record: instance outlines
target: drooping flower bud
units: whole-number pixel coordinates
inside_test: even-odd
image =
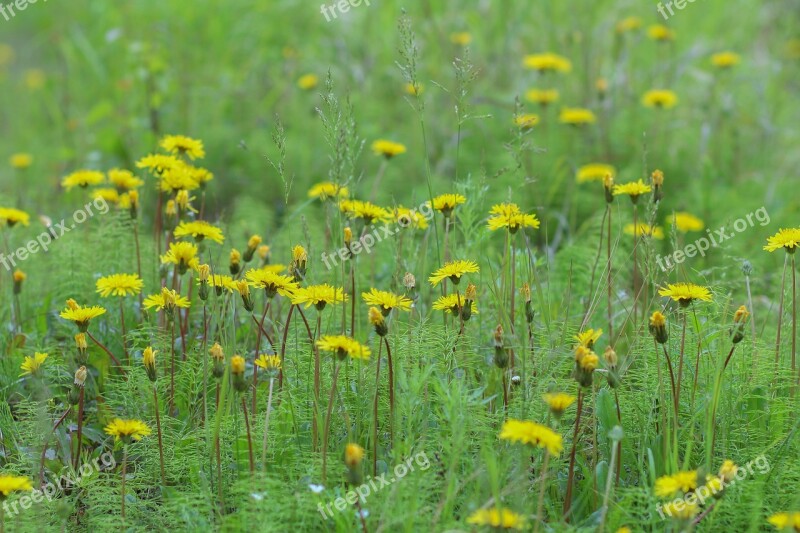
[[[151,382],[155,382],[157,378],[155,356],[157,352],[151,348],[153,347],[147,347],[143,352],[143,364],[145,368],[147,375]]]
[[[382,313],[375,307],[370,307],[368,314],[370,323],[374,326],[376,332],[379,336],[384,337],[388,332],[388,327],[386,324],[385,319]]]
[[[668,332],[666,326],[666,318],[660,311],[655,311],[651,316],[649,324],[649,330],[655,339],[660,344],[665,344],[668,340]]]

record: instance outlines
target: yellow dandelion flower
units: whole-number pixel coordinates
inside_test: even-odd
[[[195,270],[199,267],[198,250],[197,246],[190,242],[181,241],[170,243],[168,252],[160,258],[162,264],[173,264],[179,267],[179,273],[184,273],[189,269]]]
[[[616,169],[610,165],[602,163],[592,163],[580,167],[576,174],[576,178],[579,183],[594,181],[603,181],[608,174],[613,178],[616,176]]]
[[[108,170],[108,176],[109,182],[122,191],[128,191],[139,188],[144,185],[144,181],[136,177],[131,171],[122,169],[115,169]]]
[[[532,89],[525,92],[525,97],[528,101],[539,105],[544,106],[557,102],[560,97],[559,91],[555,89]]]
[[[27,477],[10,475],[0,475],[0,493],[4,499],[12,493],[20,491],[29,491],[33,490],[31,482]]]
[[[480,509],[472,513],[467,519],[468,524],[480,526],[486,526],[499,529],[514,529],[521,530],[525,528],[526,522],[525,517],[506,508],[496,507],[488,509]]]
[[[308,192],[308,198],[315,198],[323,201],[337,197],[342,198],[347,198],[349,195],[349,191],[347,187],[344,187],[331,182],[322,182],[314,185]]]
[[[371,147],[373,152],[377,155],[383,156],[387,159],[390,159],[398,155],[404,154],[407,150],[405,145],[395,142],[383,139],[380,139],[373,142]]]
[[[291,297],[299,288],[299,286],[292,277],[280,274],[271,269],[251,269],[245,274],[246,278],[254,287],[264,289],[270,299],[277,294],[287,297]]]
[[[512,419],[508,419],[502,426],[499,438],[513,442],[517,442],[544,449],[552,456],[558,456],[563,449],[562,436],[545,426],[531,421],[525,421]]]
[[[26,153],[16,153],[12,154],[9,160],[11,167],[20,170],[28,169],[33,163],[33,158],[30,154]]]
[[[529,227],[535,229],[540,227],[540,222],[534,214],[524,214],[515,203],[495,204],[490,211],[490,215],[487,221],[487,226],[491,231],[506,228],[513,234],[521,228]]]
[[[635,226],[631,223],[625,225],[624,232],[629,235],[635,235],[638,237],[651,237],[659,240],[663,240],[665,236],[663,229],[658,226],[652,226],[646,223],[639,223]]]
[[[413,96],[417,96],[421,95],[424,91],[424,86],[418,82],[416,84],[412,83],[406,83],[404,86],[404,90],[406,94]]]
[[[290,295],[292,304],[297,305],[305,304],[306,309],[313,305],[319,310],[323,310],[327,304],[333,305],[342,303],[348,300],[348,296],[344,292],[343,287],[336,288],[328,284],[323,284],[319,285],[312,285],[300,288]]]
[[[679,232],[686,233],[692,231],[702,231],[705,227],[704,223],[701,219],[687,212],[677,212],[672,215],[671,222]]]
[[[164,172],[181,167],[185,167],[186,165],[183,161],[172,155],[156,154],[150,154],[142,158],[136,163],[136,167],[146,169],[152,173],[161,176]]]
[[[658,24],[654,24],[649,27],[647,31],[648,37],[654,41],[665,42],[671,41],[675,39],[675,33],[671,29],[664,25]]]
[[[319,77],[317,75],[310,73],[303,75],[297,80],[297,85],[300,89],[305,90],[310,90],[314,88],[318,85],[319,81]]]
[[[662,476],[656,480],[655,489],[656,496],[663,498],[670,498],[674,496],[679,492],[687,493],[697,488],[698,484],[698,474],[696,470],[690,471],[682,471],[672,475]]]
[[[114,274],[108,276],[102,277],[96,281],[96,290],[102,297],[117,296],[123,297],[140,294],[144,284],[142,279],[136,274]]]
[[[729,51],[725,51],[711,55],[711,61],[712,65],[721,69],[726,69],[738,65],[741,61],[741,56],[733,52]]]
[[[565,393],[548,393],[544,395],[544,399],[552,412],[557,416],[561,416],[565,410],[571,406],[576,401],[576,397]]]
[[[188,222],[181,222],[178,227],[173,231],[176,238],[188,237],[190,236],[194,238],[196,242],[200,242],[206,239],[213,241],[221,245],[224,241],[224,236],[221,229],[205,221],[200,220]]]
[[[794,253],[800,243],[800,228],[788,228],[786,229],[780,229],[778,233],[768,238],[768,244],[762,248],[766,251],[773,252],[782,248],[789,253]],[[0,213],[0,219],[2,216]]]
[[[602,336],[603,330],[601,329],[587,329],[575,336],[575,340],[577,340],[580,346],[586,347],[591,350],[596,342]]]
[[[418,211],[403,207],[404,206],[398,206],[393,209],[392,213],[394,219],[401,228],[408,228],[410,227],[415,229],[424,230],[428,228],[429,224],[425,216]]]
[[[190,301],[186,298],[177,293],[177,291],[162,287],[161,293],[151,295],[144,299],[143,304],[146,310],[148,310],[155,307],[157,311],[165,310],[170,311],[176,308],[190,308]]]
[[[270,371],[280,370],[281,366],[281,358],[277,355],[272,355],[262,354],[254,361],[255,365],[265,370]]]
[[[560,111],[559,119],[560,123],[576,126],[588,125],[596,122],[596,116],[591,110],[583,108],[565,108]]]
[[[528,55],[524,57],[523,62],[524,67],[541,72],[558,72],[567,73],[571,71],[572,65],[570,61],[566,58],[557,54],[549,53],[534,54]]]
[[[776,528],[777,530],[782,531],[792,530],[796,532],[800,532],[800,512],[783,512],[781,513],[776,513],[768,518],[768,522]]]
[[[433,198],[433,208],[442,213],[447,217],[449,217],[456,207],[465,203],[466,199],[463,195],[459,194],[447,193],[449,194],[443,194]],[[427,201],[426,205],[430,207],[431,203]]]
[[[457,32],[450,34],[450,41],[454,44],[461,46],[465,46],[469,45],[472,41],[472,35],[468,32]]]
[[[613,191],[613,196],[624,195],[628,195],[635,204],[639,196],[652,192],[651,186],[646,184],[640,179],[636,182],[631,182],[624,184],[619,184],[614,186]]]
[[[633,16],[624,18],[617,23],[616,28],[617,33],[625,33],[633,31],[642,28],[642,21],[639,17]]]
[[[351,443],[346,445],[344,457],[346,465],[351,469],[356,468],[363,460],[365,455],[365,451],[362,447],[357,444]]]
[[[712,298],[711,294],[708,288],[690,283],[678,283],[676,284],[668,284],[667,287],[659,290],[659,296],[668,297],[684,306],[688,306],[692,301],[697,300],[711,302]]]
[[[642,102],[644,106],[654,108],[669,109],[675,107],[678,102],[678,97],[673,91],[667,90],[650,90],[645,93],[642,98]]]
[[[146,436],[151,435],[151,429],[142,421],[134,419],[126,419],[114,418],[104,429],[105,433],[115,437],[115,441],[122,440],[126,441],[131,440],[137,441]]]
[[[380,307],[384,315],[388,315],[391,310],[396,308],[403,311],[408,311],[411,307],[412,301],[405,296],[397,295],[391,292],[379,290],[375,288],[371,288],[369,292],[362,292],[361,297],[367,305],[376,306]]]
[[[0,225],[6,225],[10,228],[18,224],[22,226],[28,226],[30,221],[30,215],[24,211],[13,208],[4,208],[0,207]]]
[[[435,286],[445,279],[449,278],[454,284],[458,284],[462,276],[469,273],[477,273],[481,270],[476,262],[468,260],[457,260],[445,263],[442,267],[433,272],[429,279],[432,286]]]
[[[324,351],[331,352],[341,359],[343,359],[348,356],[353,359],[369,360],[371,353],[369,348],[349,337],[341,335],[324,335],[316,344],[318,348]]]
[[[19,376],[32,375],[37,374],[44,362],[49,356],[49,354],[36,352],[33,356],[26,356],[20,368],[23,372]]]
[[[458,316],[461,310],[466,304],[465,298],[463,296],[456,294],[450,294],[448,295],[440,296],[433,302],[432,307],[434,310],[449,311],[454,315]],[[479,313],[477,305],[473,300],[470,307],[471,314],[477,314]]]
[[[90,185],[99,185],[105,181],[105,176],[102,172],[91,170],[79,170],[68,175],[62,179],[61,185],[68,191],[76,187],[86,188]]]
[[[67,307],[59,314],[63,319],[74,322],[81,332],[85,333],[91,320],[100,316],[106,313],[106,309],[99,306],[86,307],[80,306],[75,300],[71,299],[67,301]]]
[[[529,129],[536,125],[541,121],[539,115],[531,113],[524,113],[514,117],[514,124],[518,127],[522,129]]]
[[[202,140],[195,139],[182,135],[168,135],[161,139],[159,144],[164,150],[173,154],[184,155],[188,156],[191,160],[202,159],[206,156]]]

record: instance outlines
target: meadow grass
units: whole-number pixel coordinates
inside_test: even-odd
[[[29,214],[29,225],[0,210],[0,260],[15,257],[14,269],[0,268],[0,392],[0,497],[7,531],[475,531],[492,529],[492,520],[540,531],[768,531],[776,513],[800,511],[794,290],[794,233],[769,254],[763,247],[782,228],[796,228],[800,49],[795,0],[694,2],[666,21],[675,38],[661,43],[647,36],[650,25],[665,23],[654,4],[620,1],[506,2],[364,2],[328,21],[314,3],[227,1],[101,3],[75,0],[69,3],[38,1],[0,24],[0,80],[6,163],[0,181],[0,206]],[[203,158],[175,149],[176,181],[189,164],[210,170],[214,177],[201,187],[195,178],[159,195],[159,185],[175,177],[140,165],[147,154],[168,154],[162,140],[178,134],[203,141]],[[63,179],[84,168],[106,172],[126,168],[143,181],[133,211],[127,186],[96,201],[96,186],[67,188]],[[736,477],[725,461],[736,463],[741,478],[678,517],[661,517],[667,503]],[[379,207],[375,223],[364,205],[342,210],[336,200],[309,197],[308,190],[325,181]],[[585,181],[576,177],[591,162],[611,165],[616,186],[642,180],[647,189],[634,201],[603,186],[605,170]],[[137,274],[143,285],[121,298],[98,295],[98,280],[114,274]],[[79,349],[68,300],[107,310],[89,321],[86,350]],[[202,220],[221,230],[225,243],[176,236],[176,225]],[[549,51],[569,60],[568,73],[524,68],[525,56]],[[362,294],[373,288],[409,299],[384,315],[370,311]],[[460,281],[428,282],[433,272],[452,260],[476,261]],[[46,492],[64,476],[73,482],[45,498],[9,488],[7,475],[21,476]],[[276,264],[289,289],[273,297],[252,279]],[[139,440],[114,437],[115,418],[141,420],[150,431]],[[164,255],[176,241],[198,246],[185,272]],[[590,108],[597,119],[584,127],[561,123],[563,107]],[[658,293],[684,281],[710,290],[683,301]],[[677,106],[643,106],[643,94],[654,89],[674,91]],[[699,256],[686,247],[722,229],[729,237]],[[689,212],[703,222],[703,229],[681,230],[670,223],[675,212]],[[541,106],[525,95],[532,89],[557,89],[559,101]],[[379,138],[401,143],[405,150],[389,158],[373,152]],[[723,50],[738,53],[740,64],[720,69],[710,58]],[[204,270],[232,277],[219,291],[203,285]],[[408,228],[400,229],[397,207],[415,208],[420,216]],[[348,243],[348,229],[355,244],[375,235],[369,249],[338,254]],[[564,411],[547,407],[546,393],[568,394]],[[281,355],[280,371],[269,361],[253,376],[259,354]],[[635,238],[629,227],[635,220],[660,230]],[[441,206],[444,193],[464,197],[452,210]],[[168,312],[174,297],[185,298],[189,307]],[[453,312],[433,309],[447,295]],[[661,267],[677,250],[688,257]],[[536,113],[532,128],[514,121]],[[596,341],[576,338],[603,329]],[[168,300],[147,309],[151,295]],[[303,297],[328,304],[306,306]]]

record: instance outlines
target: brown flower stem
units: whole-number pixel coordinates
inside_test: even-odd
[[[46,455],[48,441],[51,434],[52,436],[60,425],[71,412],[72,406],[69,406],[67,410],[60,417],[55,424],[51,432],[48,436],[44,443],[42,451],[40,458],[40,466],[39,475],[40,483],[43,487],[44,483],[44,463]]]
[[[516,270],[516,257],[514,249],[514,236],[510,236],[509,239],[511,266],[510,291],[510,328],[512,335],[514,335],[515,325],[515,292]],[[515,364],[515,354],[513,348],[510,352],[510,369],[513,374]]]
[[[687,313],[684,309],[683,314],[682,333],[680,349],[680,356],[678,374],[676,388],[676,403],[679,402],[681,390],[683,369],[684,364],[685,346],[687,323]],[[677,410],[676,412],[676,420],[677,418]]]
[[[341,366],[334,357],[334,369],[329,400],[323,434],[322,457],[323,461],[322,482],[324,484],[326,480],[327,456],[328,440],[330,427],[330,423],[335,399],[338,376]]]
[[[133,228],[135,248],[137,263],[137,272],[140,279],[142,279],[141,256],[139,239],[138,226],[138,222],[134,220],[133,223]],[[143,300],[144,296],[142,292],[143,291],[139,291],[139,299],[140,309],[143,309]]]
[[[88,331],[86,333],[93,342],[107,353],[123,375],[126,374],[120,363],[109,349],[99,341]]]
[[[170,390],[168,414],[172,415],[174,408],[175,384],[175,350],[174,346],[175,342],[175,324],[174,319],[170,319],[171,329],[171,353],[170,386]]]
[[[633,220],[634,228],[633,235],[634,239],[633,256],[633,297],[634,295],[633,309],[634,329],[638,331],[638,293],[637,288],[638,266],[637,256],[638,240],[638,206],[634,203],[633,210]]]
[[[122,477],[121,482],[121,515],[124,522],[126,516],[125,509],[125,493],[126,485],[127,469],[128,449],[128,445],[124,443],[123,448]]]
[[[791,366],[793,375],[796,371],[796,352],[797,330],[797,305],[796,282],[796,271],[795,256],[793,253],[792,258],[792,343]],[[794,394],[794,386],[792,389]]]
[[[82,442],[83,419],[84,409],[84,388],[80,386],[79,399],[78,406],[79,404],[77,419],[77,432],[75,456],[73,464],[74,468],[77,470],[79,465],[81,452]]]
[[[363,533],[368,533],[363,511],[360,503],[360,499],[356,499],[356,503],[355,503],[360,520],[360,521],[362,528]]]
[[[122,298],[119,298],[120,317],[121,327],[121,332],[122,336],[121,339],[123,350],[125,356],[126,364],[130,365],[130,359],[129,354],[127,349],[126,338],[126,331],[124,309],[123,302]]]
[[[679,404],[675,377],[672,364],[667,350],[666,345],[662,345],[663,349],[670,375],[671,383],[671,387],[673,402],[673,406],[675,418],[675,423],[677,427],[678,415]]]
[[[395,412],[395,383],[393,359],[388,339],[385,335],[383,338],[387,350],[388,368],[389,391],[390,411],[390,442],[393,442],[393,435]]]
[[[538,533],[541,523],[544,522],[543,511],[544,496],[546,488],[546,482],[550,458],[550,453],[546,449],[542,470],[542,476],[540,482],[540,488],[538,498],[536,515],[535,518],[534,533]]]
[[[215,436],[215,449],[218,484],[218,497],[222,505],[223,499],[222,482],[221,459],[219,432],[217,432]],[[220,389],[221,385],[219,380],[217,380],[216,395],[216,411],[219,412],[220,396]]]
[[[567,485],[563,511],[565,521],[569,523],[569,514],[571,506],[574,481],[574,472],[576,456],[577,445],[580,428],[580,424],[583,407],[583,399],[584,395],[582,387],[578,392],[577,408],[577,412],[573,436],[573,440],[570,457]]]
[[[616,463],[616,477],[615,482],[618,486],[620,480],[621,474],[622,452],[621,441],[616,444],[618,461]],[[618,420],[618,424],[622,427],[621,411],[619,397],[617,388],[614,391],[616,408]]]
[[[128,476],[128,445],[124,444],[122,447],[122,505],[122,518],[123,524],[125,521],[125,480]]]
[[[776,340],[775,365],[776,374],[778,368],[779,362],[781,339],[782,323],[784,304],[784,300],[786,281],[786,275],[788,264],[788,253],[785,257],[781,288],[781,294],[778,312],[778,318]]]
[[[605,222],[609,213],[608,204],[604,212],[600,227],[600,232],[597,250],[596,253],[592,268],[590,281],[588,286],[594,291],[594,286],[597,266],[600,261],[600,257],[603,249],[603,245],[605,230]],[[589,320],[590,312],[592,309],[593,298],[589,298],[586,303],[583,325]]]
[[[698,384],[699,372],[699,365],[701,353],[701,343],[698,339],[695,370],[694,374],[692,391],[690,405],[690,412],[694,412],[694,408],[695,402],[696,392]],[[726,363],[727,366],[727,360]]]
[[[504,412],[507,412],[508,408],[508,388],[507,383],[506,370],[502,368],[502,382],[503,394],[504,408]]]
[[[314,387],[314,403],[312,423],[312,435],[313,449],[318,451],[318,415],[320,396],[321,380],[320,382],[321,366],[319,351],[315,342],[313,342],[314,360],[314,379],[313,383]],[[319,337],[321,328],[321,313],[319,310],[317,313],[316,336]]]
[[[248,414],[248,410],[246,404],[244,396],[242,396],[241,401],[245,421],[247,436],[250,472],[251,476],[254,474],[255,468],[253,448],[252,443],[251,432]]]
[[[262,325],[260,324],[259,324],[258,320],[255,316],[255,315],[250,314],[255,324],[258,326],[260,331],[268,341],[273,351],[275,351],[275,347],[274,343],[272,339],[266,330],[264,330]]]
[[[275,379],[271,377],[269,381],[269,388],[267,408],[265,418],[264,433],[262,445],[262,456],[261,460],[262,464],[262,469],[266,471],[266,456],[268,440],[268,434],[269,424],[272,407],[273,388]]]
[[[161,478],[162,486],[166,486],[166,482],[164,460],[163,447],[162,432],[160,418],[158,397],[156,384],[153,384],[154,407],[156,420],[158,439]]]
[[[607,249],[607,305],[608,325],[609,339],[613,339],[613,323],[612,319],[613,315],[612,298],[612,251],[611,244],[612,212],[609,204],[607,203],[606,209],[608,214],[607,221],[607,237],[606,241]]]
[[[377,476],[378,437],[379,423],[378,412],[379,402],[380,368],[383,343],[379,342],[379,350],[376,362],[375,391],[373,406],[373,417],[374,421],[373,432],[373,477]]]
[[[254,356],[254,360],[258,358],[261,347],[261,336],[263,331],[263,326],[272,301],[272,299],[268,299],[266,304],[258,327],[257,338]],[[253,394],[251,412],[255,420],[257,413],[257,385],[258,367],[254,362],[253,369],[253,381],[252,385],[253,389]],[[252,318],[256,318],[254,314]]]
[[[282,390],[283,384],[283,370],[285,358],[285,353],[289,329],[293,312],[295,306],[291,303],[289,309],[284,325],[284,328],[280,354],[279,355],[281,359],[281,366],[279,371],[279,375],[278,379],[279,383],[279,391]]]
[[[351,332],[350,336],[354,338],[356,333],[356,323],[355,319],[356,301],[356,277],[355,273],[356,265],[356,259],[354,258],[350,260],[351,290]]]
[[[723,369],[723,371],[726,369],[731,359],[737,344],[733,344],[726,359]]]

